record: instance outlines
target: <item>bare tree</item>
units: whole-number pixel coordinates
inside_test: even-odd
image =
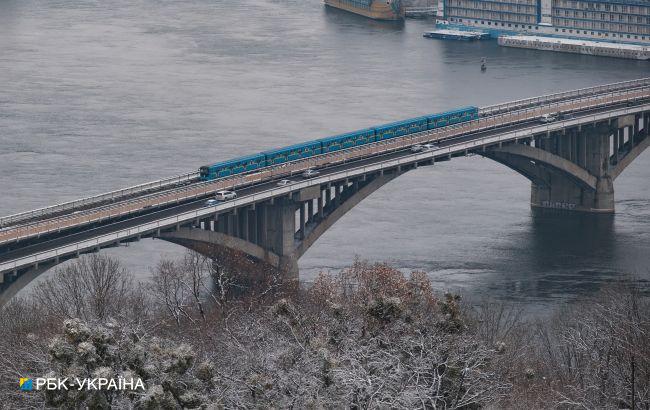
[[[186,284],[184,271],[178,264],[170,260],[161,260],[152,273],[152,288],[154,297],[158,303],[169,315],[175,322],[178,327],[182,326],[180,321],[184,318],[194,322],[191,312],[192,304],[192,299],[191,290]]]
[[[102,254],[93,254],[89,256],[84,256],[62,268],[57,269],[51,276],[34,287],[33,298],[35,302],[44,308],[48,315],[60,318],[82,318],[86,320],[102,320],[129,309],[135,295],[135,288],[132,276],[123,268],[118,260]]]

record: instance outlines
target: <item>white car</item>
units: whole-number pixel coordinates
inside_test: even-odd
[[[215,199],[208,199],[204,204],[205,207],[209,207],[217,205],[220,202]]]
[[[292,184],[293,182],[293,181],[286,179],[284,179],[277,182],[277,186],[282,187],[284,187]]]
[[[320,172],[316,170],[312,169],[308,169],[302,173],[302,177],[305,178],[311,178],[316,176],[320,174]]]
[[[548,123],[556,121],[557,117],[555,115],[551,114],[543,114],[539,119],[540,122],[543,123]]]
[[[438,147],[436,144],[431,143],[427,143],[425,144],[418,144],[411,146],[410,150],[414,153],[421,152],[429,151],[434,149]]]
[[[229,191],[226,190],[222,191],[218,191],[215,196],[215,200],[220,201],[225,201],[227,200],[234,199],[238,196],[237,195],[234,191]]]

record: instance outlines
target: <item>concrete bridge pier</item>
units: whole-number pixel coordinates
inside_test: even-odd
[[[531,205],[535,210],[553,209],[610,214],[615,212],[614,181],[628,165],[650,145],[648,134],[650,127],[650,113],[647,112],[635,115],[628,115],[593,124],[570,127],[557,131],[531,136],[515,143],[492,147],[480,153],[513,169],[531,180]]]
[[[287,278],[298,279],[298,268],[297,259],[293,257],[294,243],[294,237],[296,233],[296,211],[300,205],[289,198],[278,198],[273,205],[268,207],[267,220],[267,243],[262,245],[269,251],[278,255],[279,259],[277,268],[285,274]],[[304,218],[304,204],[299,214]]]
[[[616,141],[620,141],[618,136],[619,130],[606,123],[602,123],[592,127],[584,127],[580,130],[573,129],[561,134],[557,134],[552,137],[555,141],[551,153],[556,156],[566,161],[566,170],[560,170],[554,167],[542,164],[548,185],[542,186],[533,182],[531,186],[531,207],[542,209],[558,209],[596,213],[611,213],[615,212],[613,179],[609,174],[610,145],[609,145],[610,135],[614,135]],[[575,171],[579,166],[587,178],[576,178]]]

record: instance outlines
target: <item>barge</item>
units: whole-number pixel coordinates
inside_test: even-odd
[[[467,31],[444,29],[436,29],[438,30],[429,31],[424,33],[423,36],[427,38],[442,39],[460,40],[467,41],[480,40],[489,39],[490,35],[489,33],[474,31]]]
[[[518,35],[502,35],[498,37],[498,44],[501,46],[530,49],[590,55],[640,60],[650,60],[650,46],[583,40],[551,37]]]

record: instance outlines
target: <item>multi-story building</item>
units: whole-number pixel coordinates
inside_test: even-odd
[[[636,43],[645,45],[650,44],[650,0],[440,0],[438,4],[438,16],[451,26],[458,28],[479,28],[495,35],[524,33],[607,41]]]

